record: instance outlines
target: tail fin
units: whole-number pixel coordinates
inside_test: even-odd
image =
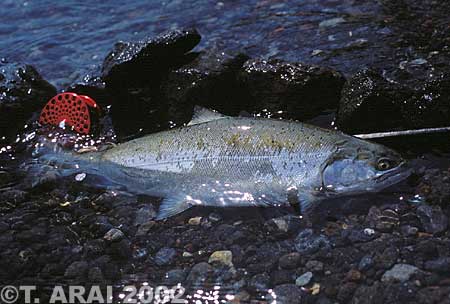
[[[27,188],[33,188],[39,185],[57,180],[62,177],[70,176],[79,173],[94,173],[98,170],[93,165],[93,159],[99,157],[93,153],[81,154],[66,150],[56,144],[39,144],[37,148],[33,151],[31,160],[22,164],[21,169],[26,173],[26,177],[24,181],[24,186]]]

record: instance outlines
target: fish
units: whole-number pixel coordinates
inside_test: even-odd
[[[204,108],[196,107],[191,121],[185,126],[147,135],[118,145],[104,151],[77,154],[54,148],[35,153],[40,163],[54,164],[63,176],[80,172],[101,176],[110,182],[125,187],[128,192],[153,196],[162,198],[157,219],[162,220],[179,214],[193,206],[237,207],[242,206],[285,206],[297,204],[302,212],[307,212],[321,200],[338,197],[378,191],[403,180],[411,173],[404,158],[397,152],[384,146],[348,135],[336,130],[326,129],[296,121],[251,117],[232,117]]]

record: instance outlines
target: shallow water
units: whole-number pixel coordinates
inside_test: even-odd
[[[7,0],[2,2],[2,21],[0,25],[0,58],[13,62],[25,62],[35,65],[44,77],[61,89],[100,64],[115,42],[121,40],[132,41],[159,34],[171,29],[190,27],[196,27],[202,35],[202,41],[197,49],[213,49],[232,52],[242,51],[252,56],[269,58],[274,57],[294,61],[317,63],[336,68],[345,73],[351,73],[367,65],[376,65],[388,68],[386,57],[392,55],[394,48],[388,44],[394,31],[381,22],[384,7],[374,1],[332,0],[321,1],[317,0],[274,1],[262,0],[240,1],[186,1],[176,0],[143,2],[134,0],[123,3],[112,1],[81,3],[77,1],[19,1]]]

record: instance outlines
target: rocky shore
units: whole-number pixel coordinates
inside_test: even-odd
[[[220,301],[234,303],[330,303],[450,303],[450,163],[447,138],[414,138],[395,146],[415,163],[415,176],[385,193],[324,203],[316,207],[313,215],[302,219],[290,209],[265,209],[253,208],[231,209],[196,208],[166,221],[155,221],[160,201],[156,198],[130,195],[121,192],[92,187],[88,179],[59,179],[49,173],[38,187],[24,187],[23,180],[27,177],[17,168],[25,157],[29,142],[21,135],[37,130],[36,120],[40,109],[57,91],[29,65],[1,62],[0,67],[0,130],[1,134],[0,177],[0,285],[38,285],[41,304],[49,301],[49,285],[87,284],[114,285],[118,289],[129,284],[157,286],[182,284],[189,303]],[[141,41],[117,43],[106,57],[102,67],[69,86],[66,90],[88,95],[94,98],[104,110],[93,137],[105,136],[118,142],[189,122],[195,105],[212,108],[229,115],[252,115],[308,121],[327,127],[332,125],[350,134],[411,128],[447,126],[450,119],[450,71],[448,63],[448,32],[442,20],[442,12],[449,11],[446,4],[435,4],[426,15],[413,6],[408,16],[394,13],[399,9],[399,0],[383,6],[391,18],[383,21],[386,26],[401,33],[408,18],[414,17],[417,33],[403,36],[393,44],[398,51],[408,44],[416,47],[399,66],[380,69],[380,62],[351,74],[330,68],[333,54],[326,52],[317,64],[255,58],[239,53],[194,49],[202,39],[195,29],[173,31]],[[360,50],[363,55],[370,50],[363,40],[357,45],[346,46],[345,53]],[[428,44],[416,39],[425,33],[432,35]],[[342,21],[334,19],[320,25],[327,28]],[[334,57],[346,57],[340,50]]]

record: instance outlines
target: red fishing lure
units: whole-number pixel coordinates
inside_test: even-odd
[[[87,96],[69,92],[64,93],[61,93],[55,96],[46,104],[41,113],[39,121],[42,124],[49,124],[57,126],[69,126],[78,133],[83,134],[89,134],[91,127],[91,116],[88,108],[92,108],[99,111],[99,108],[94,100]]]

